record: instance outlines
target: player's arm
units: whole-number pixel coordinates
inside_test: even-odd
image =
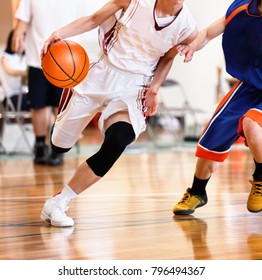
[[[155,114],[158,108],[157,93],[160,87],[165,80],[172,66],[174,59],[178,53],[177,46],[175,46],[169,50],[163,57],[161,57],[157,65],[154,75],[154,77],[150,86],[147,91],[146,98],[146,103],[147,109],[145,113],[146,116],[151,116]],[[197,30],[195,27],[195,30],[182,42],[185,44],[190,44],[197,36]]]
[[[96,28],[104,22],[111,16],[115,14],[118,10],[126,10],[129,5],[131,0],[111,0],[95,13],[89,16],[85,16],[78,19],[59,29],[53,32],[50,37],[46,40],[42,51],[41,56],[46,52],[49,45],[54,42],[62,39],[81,34],[92,30]]]
[[[18,20],[16,27],[13,34],[12,41],[12,49],[14,52],[18,52],[24,45],[25,35],[28,27],[28,23],[21,20]]]
[[[223,17],[217,20],[205,29],[199,32],[197,38],[190,44],[184,43],[184,42],[178,45],[177,48],[181,56],[185,56],[184,62],[187,62],[192,60],[194,52],[199,50],[201,49],[213,39],[215,38],[224,32],[225,27],[226,23],[225,21],[225,17]]]
[[[161,57],[158,63],[155,71],[154,76],[149,88],[147,89],[146,96],[146,107],[145,116],[152,116],[157,112],[158,106],[158,101],[157,94],[160,87],[165,80],[172,66],[174,58],[178,53],[177,49],[174,47],[168,51],[163,57]]]

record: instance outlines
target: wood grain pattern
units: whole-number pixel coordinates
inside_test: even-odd
[[[195,162],[194,151],[183,147],[174,149],[158,149],[148,152],[144,149],[140,150],[131,149],[119,159],[110,172],[103,179],[87,190],[71,203],[67,213],[75,219],[75,228],[55,228],[44,224],[39,217],[44,201],[55,193],[59,191],[62,185],[69,180],[75,169],[89,154],[81,148],[81,155],[69,154],[65,159],[65,163],[63,167],[34,166],[31,157],[22,157],[0,158],[0,260],[49,260],[53,259],[70,260],[190,260],[198,259],[207,260],[241,260],[262,259],[262,232],[261,213],[249,213],[245,207],[250,188],[248,181],[251,177],[253,170],[253,161],[246,148],[233,149],[228,160],[224,162],[210,180],[208,187],[209,203],[190,216],[173,216],[172,207],[182,196],[187,187],[191,185]]]

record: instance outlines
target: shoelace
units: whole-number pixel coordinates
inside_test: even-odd
[[[56,208],[59,209],[62,215],[65,215],[65,213],[68,209],[69,207],[67,205],[67,198],[58,198],[56,201]]]
[[[262,196],[262,182],[250,181],[250,182],[252,185],[252,195]]]
[[[190,196],[191,195],[187,192],[186,192],[183,197],[179,202],[180,203],[184,203]]]

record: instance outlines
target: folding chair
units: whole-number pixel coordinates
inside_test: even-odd
[[[203,125],[203,120],[200,121],[198,115],[203,111],[198,109],[194,109],[190,104],[188,97],[185,90],[181,84],[176,81],[171,79],[167,79],[162,85],[159,91],[158,95],[159,107],[157,112],[153,119],[153,123],[149,118],[149,124],[147,127],[147,131],[155,146],[161,147],[179,145],[183,144],[186,136],[186,132],[188,132],[187,121],[190,120],[191,124],[190,129],[196,131],[190,131],[190,133],[195,134],[201,129]]]
[[[32,154],[33,150],[33,146],[32,139],[30,139],[30,135],[33,135],[32,129],[31,118],[31,114],[29,111],[25,111],[21,110],[22,100],[22,96],[24,91],[22,87],[19,93],[18,100],[17,104],[14,104],[8,93],[6,91],[2,82],[3,76],[3,70],[0,62],[0,87],[3,97],[7,99],[5,105],[1,102],[0,108],[2,126],[2,130],[0,136],[0,146],[3,153],[10,154],[15,154],[19,153],[24,154]],[[22,147],[22,151],[18,151],[19,147],[21,148],[21,139],[23,140],[25,145]],[[5,137],[9,129],[12,133],[11,133],[10,137]],[[9,145],[12,144],[12,147]]]

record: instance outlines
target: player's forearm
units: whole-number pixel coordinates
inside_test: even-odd
[[[155,90],[157,92],[160,87],[167,77],[169,73],[173,63],[174,58],[168,58],[162,57],[159,61],[159,62],[156,69],[153,80],[151,84],[151,88],[152,86]]]
[[[204,47],[209,41],[208,37],[207,36],[207,30],[206,29],[199,32],[197,37],[191,44],[192,48],[193,46],[194,51],[197,51],[203,48],[204,48]]]
[[[195,51],[197,51],[201,49],[209,42],[215,38],[223,33],[225,28],[225,17],[223,17],[217,20],[205,29],[199,32],[197,37],[195,41],[192,44],[193,47]]]
[[[81,34],[92,30],[96,28],[104,22],[111,16],[113,15],[119,10],[124,7],[120,6],[120,4],[116,1],[111,1],[103,6],[103,7],[93,14],[89,16],[86,16],[79,18],[58,30],[57,29],[56,33],[59,37],[63,39],[69,37]]]
[[[93,23],[93,22],[89,20],[89,17],[82,17],[57,30],[54,33],[58,36],[63,39],[81,34],[91,30],[95,28],[96,27]]]

